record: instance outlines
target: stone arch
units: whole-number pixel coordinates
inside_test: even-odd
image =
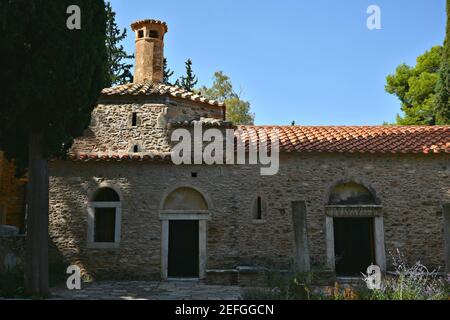
[[[94,202],[119,202],[120,198],[118,194],[114,189],[106,187],[102,187],[102,188],[97,189],[94,194],[92,200]]]
[[[329,187],[326,194],[325,203],[328,205],[379,205],[380,201],[376,194],[375,190],[369,185],[357,179],[344,179],[336,182]]]
[[[107,182],[102,182],[89,192],[88,198],[88,202],[96,202],[95,198],[98,193],[101,189],[110,189],[114,191],[117,194],[118,198],[117,202],[118,201],[122,202],[123,200],[123,196],[120,188],[114,184]]]
[[[184,210],[192,211],[193,210],[208,211],[212,209],[212,203],[208,196],[207,196],[205,192],[196,187],[188,185],[177,185],[168,190],[164,195],[160,204],[160,211],[169,211],[173,210],[177,211]]]

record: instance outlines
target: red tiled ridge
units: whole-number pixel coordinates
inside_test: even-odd
[[[222,107],[225,104],[216,100],[208,99],[204,97],[193,92],[191,92],[177,86],[166,85],[162,83],[148,82],[143,83],[131,83],[103,89],[101,93],[105,96],[124,96],[128,95],[135,96],[144,96],[157,95],[162,96],[166,95],[179,98],[191,100],[192,101],[206,103],[210,105],[218,106]]]
[[[236,127],[242,131],[242,137],[246,144],[251,143],[260,143],[260,136],[272,134],[274,129],[278,134],[279,140],[279,150],[285,152],[319,152],[374,153],[450,153],[450,126],[269,126],[258,126],[248,125]]]

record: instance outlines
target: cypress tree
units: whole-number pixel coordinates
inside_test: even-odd
[[[109,77],[106,86],[118,85],[133,82],[133,76],[130,70],[133,65],[122,61],[134,58],[134,55],[129,55],[119,43],[125,39],[127,35],[127,31],[124,27],[123,31],[119,29],[115,20],[116,15],[111,6],[110,2],[106,2],[106,9],[107,22],[106,33],[106,42],[108,62]]]
[[[194,73],[192,69],[192,63],[191,59],[188,59],[185,63],[186,72],[186,76],[184,76],[180,77],[180,79],[176,81],[175,85],[183,88],[188,91],[193,91],[198,82],[198,78],[194,75]]]
[[[174,72],[170,69],[169,70],[167,60],[165,57],[163,60],[163,83],[168,85],[172,85],[170,81],[170,77],[172,76]]]
[[[450,124],[450,103],[449,99],[450,95],[450,30],[450,0],[447,0],[446,10],[447,15],[446,38],[444,42],[441,65],[439,72],[439,78],[438,82],[436,86],[436,99],[435,103],[436,119],[436,124],[442,124],[440,125]]]
[[[29,294],[38,295],[48,295],[48,230],[49,194],[48,159],[65,155],[74,138],[80,135],[89,124],[91,112],[106,81],[107,74],[106,55],[106,22],[105,5],[103,0],[15,0],[0,2],[0,39],[2,46],[0,53],[0,83],[2,90],[0,97],[0,149],[4,150],[8,159],[15,159],[19,166],[28,168],[27,205],[27,250],[25,266],[25,285]],[[68,10],[73,5],[80,7],[81,21],[80,29],[69,29],[69,21],[76,18],[76,12]]]

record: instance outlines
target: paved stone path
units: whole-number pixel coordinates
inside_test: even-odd
[[[78,290],[69,290],[65,287],[61,287],[52,289],[53,299],[94,300],[158,300],[238,300],[241,296],[241,291],[239,286],[226,286],[206,285],[202,283],[193,281],[168,281],[164,282],[142,281],[122,281],[118,282],[108,281],[99,281],[101,282],[85,283],[82,284],[82,289]]]

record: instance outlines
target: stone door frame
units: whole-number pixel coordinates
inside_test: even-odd
[[[161,231],[161,277],[164,281],[168,279],[168,266],[169,244],[169,222],[175,220],[197,220],[199,224],[198,232],[199,242],[199,279],[204,279],[206,274],[207,244],[207,235],[206,237],[207,221],[209,218],[209,211],[197,211],[193,212],[190,210],[182,210],[182,212],[167,211],[160,211]]]
[[[325,208],[326,219],[325,217],[326,235],[326,258],[327,266],[330,270],[335,271],[335,260],[334,237],[334,230],[333,217],[356,218],[360,217],[362,218],[374,218],[374,235],[375,257],[376,263],[380,268],[382,272],[386,272],[386,260],[384,236],[384,221],[382,213],[382,206],[378,205],[327,205]]]
[[[164,281],[168,279],[168,265],[169,243],[169,222],[172,220],[198,220],[199,226],[198,230],[199,234],[199,275],[198,279],[204,279],[206,275],[207,249],[207,220],[211,219],[211,214],[213,207],[212,201],[204,191],[199,187],[188,184],[176,184],[166,191],[160,204],[159,211],[159,218],[161,222],[161,277]],[[200,193],[206,202],[208,210],[182,210],[164,209],[164,204],[169,194],[178,189],[179,188],[190,188]]]

